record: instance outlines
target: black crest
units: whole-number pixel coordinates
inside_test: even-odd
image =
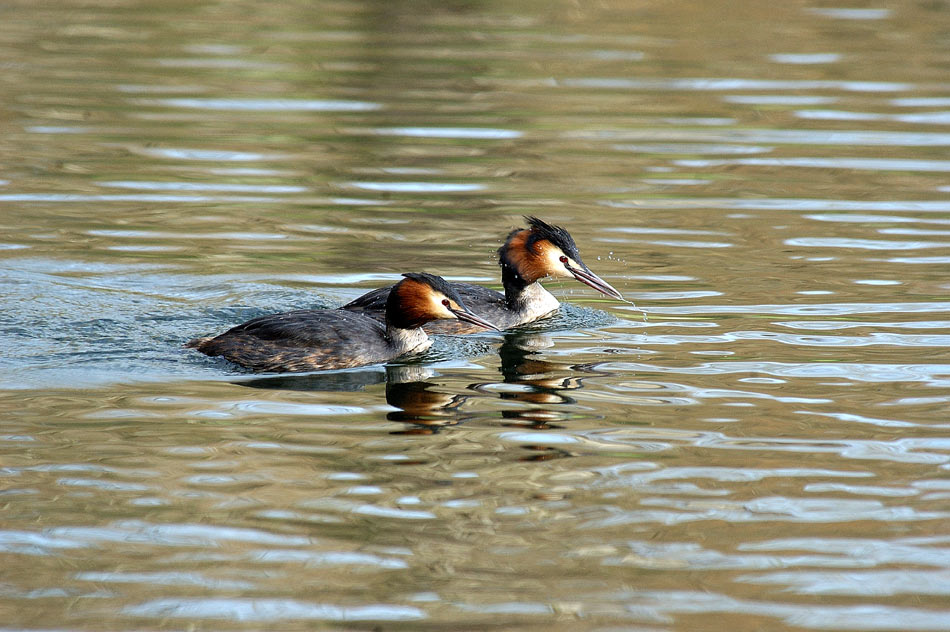
[[[567,255],[576,261],[581,262],[580,255],[576,245],[572,237],[567,230],[559,226],[549,224],[538,218],[533,216],[525,216],[524,218],[529,225],[532,231],[528,241],[529,246],[538,240],[547,240],[559,248]]]

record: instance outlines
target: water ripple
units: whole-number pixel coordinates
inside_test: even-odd
[[[276,161],[289,159],[288,155],[284,154],[227,150],[221,149],[205,149],[174,147],[131,147],[130,149],[142,155],[175,160],[227,162]]]
[[[931,257],[895,257],[882,260],[891,263],[900,263],[916,265],[930,265],[935,264],[937,265],[950,264],[950,256],[933,256]]]
[[[855,347],[878,346],[923,347],[933,348],[942,347],[950,347],[950,335],[920,335],[885,333],[872,333],[866,336],[795,335],[765,331],[741,331],[714,335],[663,335],[655,334],[633,335],[626,337],[630,343],[648,345],[672,345],[725,344],[734,342],[755,340],[776,342],[797,347]]]
[[[32,193],[28,194],[0,194],[0,202],[46,202],[69,203],[102,202],[154,202],[169,203],[174,202],[187,203],[229,202],[238,203],[286,203],[284,199],[269,197],[247,196],[174,195],[170,194],[106,194],[98,195],[54,193]]]
[[[620,144],[612,145],[612,149],[643,154],[690,154],[694,155],[707,154],[749,154],[766,153],[774,150],[770,147],[711,143],[677,143],[630,144]]]
[[[896,631],[904,632],[946,629],[946,621],[950,611],[875,605],[836,605],[796,604],[738,599],[719,593],[707,591],[626,589],[607,594],[603,592],[581,596],[585,603],[591,603],[589,616],[613,616],[645,620],[652,623],[669,624],[674,614],[710,616],[714,613],[742,614],[764,619],[779,619],[788,626],[814,629]]]
[[[942,172],[950,171],[950,161],[942,160],[899,159],[877,158],[804,158],[788,157],[786,158],[757,158],[722,160],[678,160],[673,164],[686,167],[698,168],[734,165],[780,167],[791,167],[835,169],[875,170],[880,171],[909,171]]]
[[[425,182],[350,182],[346,184],[359,189],[372,191],[409,193],[445,193],[466,192],[483,190],[485,186],[481,184],[471,183],[447,183]]]
[[[708,549],[691,542],[669,542],[631,541],[594,552],[574,552],[575,557],[596,557],[599,552],[603,565],[624,566],[648,569],[691,570],[696,568],[719,570],[737,569],[756,570],[769,570],[777,568],[814,567],[849,569],[848,573],[835,573],[840,577],[853,575],[850,570],[897,562],[911,564],[915,563],[937,566],[947,563],[945,550],[883,542],[875,542],[865,554],[849,555],[836,555],[837,541],[833,540],[816,541],[816,545],[828,541],[831,552],[816,548],[814,553],[790,552],[775,555],[770,547],[762,550],[770,555],[739,553],[729,553]],[[770,574],[748,574],[736,580],[754,582],[759,577],[770,577]],[[934,556],[928,561],[923,561],[926,556]],[[803,575],[816,571],[801,571]],[[883,559],[879,558],[879,552],[884,552]],[[798,575],[794,572],[787,575]]]
[[[934,571],[904,569],[899,571],[850,571],[846,573],[837,572],[833,573],[812,571],[780,572],[755,575],[745,575],[737,577],[735,581],[757,584],[778,584],[797,594],[814,595],[890,596],[903,594],[918,595],[935,595],[950,596],[950,572],[942,570]]]
[[[945,125],[950,124],[950,112],[945,111],[903,114],[888,114],[834,110],[799,110],[794,113],[799,118],[811,120],[873,121],[892,121],[896,122],[931,125]]]
[[[819,221],[827,221],[849,223],[916,223],[945,225],[950,224],[950,219],[906,217],[902,216],[882,215],[872,215],[860,213],[839,214],[832,213],[827,214],[805,215],[804,218]]]
[[[811,13],[825,17],[850,20],[881,20],[890,17],[893,13],[891,9],[883,8],[842,8],[838,7],[820,8],[810,7],[805,10]]]
[[[837,483],[814,483],[803,486],[803,490],[807,492],[822,493],[844,493],[864,496],[903,497],[919,495],[921,491],[912,489],[892,487],[873,486],[867,485],[853,485]]]
[[[152,585],[185,586],[198,587],[213,590],[249,590],[255,587],[253,583],[245,581],[216,579],[207,577],[200,573],[194,572],[178,572],[174,571],[160,572],[102,572],[88,571],[76,573],[74,577],[78,580],[105,583],[138,583]]]
[[[896,235],[925,236],[950,236],[950,230],[930,229],[904,228],[883,228],[876,231],[881,234]]]
[[[833,103],[839,101],[838,97],[825,96],[789,95],[778,94],[776,95],[728,95],[723,97],[723,101],[729,103],[756,105],[786,105],[790,106],[807,105],[815,105]]]
[[[184,108],[233,111],[294,112],[348,112],[371,111],[382,109],[382,105],[378,103],[359,101],[299,99],[236,99],[206,98],[170,98],[151,101],[140,100],[136,102],[143,104],[156,104]]]
[[[128,230],[116,229],[100,229],[86,231],[88,235],[122,238],[168,239],[181,240],[209,239],[214,240],[283,240],[294,239],[294,236],[281,233],[259,233],[243,232],[221,233],[179,233],[167,231]]]
[[[604,229],[604,232],[617,232],[633,234],[662,234],[685,235],[728,235],[726,231],[669,228],[635,226],[637,227],[611,227]]]
[[[416,521],[421,520],[429,520],[437,518],[434,513],[422,510],[411,510],[382,506],[337,498],[307,501],[300,504],[302,508],[319,510],[345,514],[351,514],[391,519]]]
[[[610,207],[629,209],[692,209],[709,208],[729,210],[838,211],[868,211],[877,212],[884,211],[931,212],[950,213],[950,201],[936,200],[842,200],[802,198],[766,198],[759,199],[741,198],[655,198],[653,199],[619,200],[602,200],[597,203]]]
[[[404,569],[409,567],[408,563],[402,559],[357,552],[325,551],[313,552],[315,551],[270,549],[250,552],[247,557],[257,563],[274,564],[300,563],[310,567],[351,566],[368,566],[383,569]]]
[[[812,53],[808,54],[773,54],[769,55],[769,60],[776,63],[802,65],[819,64],[825,64],[837,62],[842,59],[842,55],[835,53]]]
[[[950,146],[950,134],[938,132],[911,132],[870,130],[850,130],[832,129],[822,130],[762,128],[758,129],[740,128],[717,129],[708,127],[689,129],[655,127],[638,129],[577,130],[562,132],[566,138],[590,140],[606,140],[614,143],[624,141],[713,143],[729,144],[750,143],[758,145],[781,144],[829,146],[944,147]]]
[[[700,241],[696,240],[644,240],[622,239],[616,238],[609,241],[616,243],[624,243],[637,244],[635,243],[649,244],[657,246],[679,247],[703,249],[713,249],[730,248],[735,246],[735,244],[727,242]]]
[[[834,330],[860,328],[873,328],[877,329],[884,328],[909,329],[950,329],[950,321],[929,321],[895,322],[855,321],[775,321],[774,325],[787,327],[795,329],[820,330]]]
[[[646,507],[658,507],[662,509],[621,510],[614,508],[605,508],[606,517],[589,520],[581,524],[578,528],[595,530],[615,528],[620,526],[657,523],[665,525],[674,525],[693,522],[722,521],[729,523],[763,522],[828,523],[850,523],[856,520],[863,520],[875,522],[908,522],[950,519],[950,512],[918,511],[910,507],[889,507],[878,501],[870,500],[853,500],[837,498],[821,499],[803,499],[775,496],[746,501],[718,499],[713,500],[697,499],[682,500],[662,497],[644,498],[639,503]]]
[[[308,187],[285,185],[245,184],[225,183],[164,182],[145,181],[105,181],[96,183],[100,186],[144,190],[195,191],[215,191],[265,193],[299,193],[308,191]]]
[[[724,305],[663,306],[650,308],[650,313],[671,314],[764,314],[810,316],[840,316],[860,314],[903,313],[915,314],[920,313],[939,313],[950,312],[950,301],[944,302],[862,303],[828,303],[799,305],[793,304]]]
[[[918,382],[945,387],[950,386],[950,364],[879,364],[846,362],[830,363],[802,363],[725,361],[705,363],[690,367],[674,367],[628,362],[605,362],[595,364],[596,369],[611,372],[620,372],[701,375],[719,375],[753,373],[770,375],[785,378],[839,378],[862,382]]]
[[[49,528],[43,532],[45,536],[56,541],[71,543],[79,542],[88,545],[98,542],[131,543],[175,547],[180,546],[203,547],[214,546],[223,542],[246,542],[263,544],[302,545],[310,543],[310,538],[299,536],[274,534],[255,529],[191,524],[155,524],[134,520],[116,522],[112,527],[82,527],[78,526]]]
[[[569,87],[658,91],[720,91],[743,90],[786,90],[790,91],[805,90],[839,90],[849,92],[894,92],[915,90],[917,86],[908,83],[886,82],[819,80],[780,80],[729,78],[657,78],[643,79],[621,78],[574,78],[560,80],[559,84]]]
[[[892,99],[888,102],[893,106],[902,107],[950,107],[950,97],[909,97]]]
[[[374,134],[386,136],[398,136],[428,138],[463,139],[486,139],[490,140],[519,138],[524,134],[520,131],[508,129],[484,128],[438,127],[382,127],[372,129]]]
[[[164,598],[124,607],[122,611],[126,615],[141,617],[213,619],[223,619],[237,621],[264,621],[309,620],[348,622],[357,621],[408,621],[425,619],[426,615],[421,609],[407,606],[376,604],[347,607],[288,599],[194,598]]]
[[[626,430],[601,430],[575,433],[553,432],[541,436],[518,433],[504,433],[500,438],[515,442],[558,446],[575,450],[605,451],[619,453],[631,450],[638,452],[653,452],[669,450],[676,444],[718,449],[778,452],[834,453],[848,459],[877,460],[938,465],[950,462],[950,455],[937,452],[919,452],[920,448],[941,451],[950,450],[950,442],[938,439],[882,441],[860,440],[828,440],[790,439],[766,437],[733,437],[717,432],[679,431],[668,429],[637,428]]]
[[[42,556],[55,555],[56,549],[74,549],[83,548],[88,545],[80,539],[68,539],[56,534],[38,533],[26,531],[8,530],[0,530],[0,552],[24,555],[33,555]]]
[[[289,66],[282,63],[255,61],[238,58],[160,58],[152,60],[143,60],[143,65],[157,66],[165,68],[198,69],[241,70],[282,71],[288,70]]]

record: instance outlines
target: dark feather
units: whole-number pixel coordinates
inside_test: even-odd
[[[188,343],[209,356],[222,356],[231,361],[256,371],[305,371],[332,368],[345,368],[386,361],[395,355],[383,324],[360,314],[334,310],[300,310],[263,316],[239,325],[216,337],[196,340]]]

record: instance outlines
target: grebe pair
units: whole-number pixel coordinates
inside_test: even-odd
[[[559,301],[539,284],[539,280],[546,278],[573,278],[615,299],[624,300],[620,293],[590,270],[583,262],[572,236],[563,228],[548,224],[535,217],[527,216],[529,228],[512,230],[498,251],[504,293],[468,283],[453,283],[449,284],[473,311],[503,330],[544,318],[559,308]],[[363,313],[378,320],[383,319],[386,302],[393,285],[372,291],[344,305],[341,309]],[[471,333],[478,330],[458,321],[438,321],[424,327],[430,333]]]
[[[448,282],[438,276],[422,273],[406,273],[398,284],[372,291],[335,310],[300,310],[258,317],[214,337],[194,339],[185,345],[210,356],[218,356],[255,371],[294,372],[347,368],[383,362],[406,354],[425,350],[431,343],[422,326],[439,320],[450,325],[437,328],[429,324],[425,329],[449,333],[469,333],[483,329],[500,330],[533,321],[548,315],[559,307],[558,300],[537,282],[544,277],[572,277],[613,298],[622,299],[622,295],[590,270],[582,261],[573,239],[565,229],[548,224],[535,217],[525,217],[530,228],[513,230],[498,251],[505,294],[476,285]]]

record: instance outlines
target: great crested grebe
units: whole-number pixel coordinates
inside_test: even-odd
[[[441,277],[424,273],[408,273],[388,293],[385,308],[385,324],[365,315],[337,309],[301,310],[262,316],[237,326],[215,337],[194,339],[185,345],[210,356],[221,356],[230,361],[255,371],[280,372],[295,372],[347,368],[383,362],[411,352],[423,351],[432,343],[420,326],[435,319],[459,319],[482,328],[497,329],[494,325],[469,311],[455,289]]]
[[[504,293],[473,284],[453,282],[449,284],[460,296],[473,312],[495,324],[501,330],[537,320],[554,312],[559,306],[558,300],[540,285],[539,281],[545,277],[574,278],[606,295],[619,300],[624,300],[620,293],[590,270],[582,261],[575,243],[568,231],[531,216],[525,216],[529,228],[513,230],[498,251]],[[379,320],[384,316],[388,296],[393,286],[373,290],[343,306],[341,310],[363,313]],[[427,325],[426,331],[441,333],[472,333],[478,329],[454,321]]]

